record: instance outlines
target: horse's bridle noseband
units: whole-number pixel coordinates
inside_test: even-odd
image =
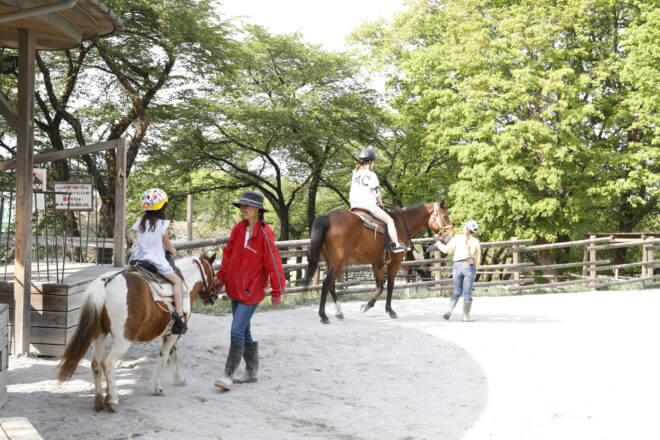
[[[452,227],[451,222],[448,226],[444,226],[439,222],[440,205],[438,202],[434,202],[434,211],[428,223],[434,222],[438,226],[439,232],[433,235],[435,239],[439,239],[447,235],[446,231]]]

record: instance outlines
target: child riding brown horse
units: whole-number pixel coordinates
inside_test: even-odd
[[[305,284],[307,288],[318,267],[321,253],[326,265],[327,276],[323,282],[319,310],[319,314],[322,323],[330,323],[325,311],[325,304],[329,289],[337,309],[337,318],[344,319],[335,290],[335,282],[350,259],[362,264],[371,263],[377,288],[372,299],[362,306],[363,312],[373,307],[384,288],[385,264],[382,260],[385,243],[385,237],[381,234],[376,234],[365,227],[360,217],[354,213],[344,210],[335,210],[326,215],[316,218],[312,226],[311,238]],[[410,246],[410,241],[424,226],[428,226],[436,235],[436,237],[446,243],[454,234],[454,232],[443,201],[410,206],[390,213],[395,221],[400,239],[406,246]],[[387,265],[387,290],[386,311],[392,319],[397,317],[391,306],[391,301],[395,278],[405,253],[391,253],[390,261]]]

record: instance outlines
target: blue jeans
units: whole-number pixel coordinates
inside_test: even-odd
[[[233,317],[231,329],[231,344],[239,347],[243,347],[252,343],[253,341],[250,329],[250,321],[258,305],[259,304],[247,305],[238,301],[232,300],[232,313]]]
[[[464,300],[472,300],[472,287],[476,273],[476,269],[474,265],[464,261],[462,262],[454,262],[452,275],[454,284],[454,296],[464,295]]]

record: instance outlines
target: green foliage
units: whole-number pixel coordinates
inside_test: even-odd
[[[365,24],[354,37],[367,47],[369,57],[393,73],[390,83],[391,105],[420,128],[418,133],[425,148],[449,153],[460,165],[450,192],[453,220],[480,219],[489,239],[504,239],[513,235],[551,241],[597,229],[631,231],[643,218],[658,216],[658,111],[658,85],[657,9],[651,2],[575,1],[563,2],[491,2],[483,0],[443,1],[419,0],[391,23]]]

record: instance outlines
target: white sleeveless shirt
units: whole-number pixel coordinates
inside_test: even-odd
[[[352,208],[360,208],[370,210],[372,207],[377,206],[377,202],[379,193],[379,181],[377,175],[373,172],[367,169],[361,169],[359,170],[354,170],[352,174],[352,181],[349,194],[349,201]]]
[[[163,237],[167,232],[170,222],[169,220],[165,220],[157,219],[154,230],[149,230],[149,223],[145,221],[145,232],[139,232],[139,226],[142,219],[140,216],[131,229],[137,231],[137,239],[133,246],[130,260],[145,260],[150,262],[155,265],[161,274],[168,274],[174,271],[165,258],[165,251],[163,243]]]

